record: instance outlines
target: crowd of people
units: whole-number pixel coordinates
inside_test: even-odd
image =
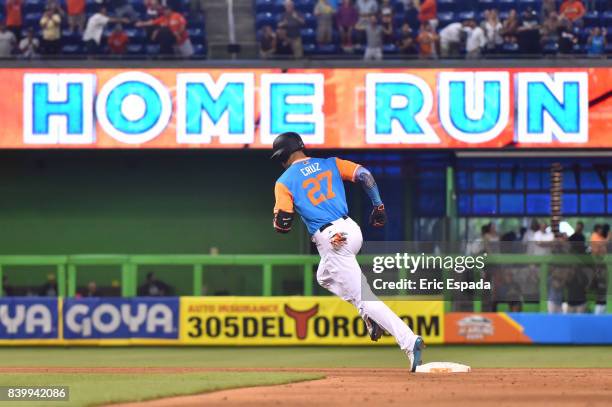
[[[130,39],[125,30],[127,26],[145,29],[147,43],[159,46],[158,51],[159,55],[173,55],[189,57],[195,53],[187,30],[187,21],[170,0],[143,0],[146,10],[146,21],[141,16],[127,0],[96,0],[96,12],[86,19],[86,0],[67,0],[65,10],[57,0],[48,0],[36,31],[33,26],[24,27],[23,12],[24,0],[6,0],[6,20],[0,23],[0,58],[12,57],[16,55],[27,59],[43,55],[52,56],[62,53],[62,47],[68,43],[66,36],[78,35],[86,54],[91,55],[109,54],[114,55],[121,55],[127,52]],[[112,28],[110,34],[104,35],[107,28]]]
[[[489,223],[481,227],[481,236],[467,248],[470,253],[522,253],[534,256],[547,256],[561,254],[580,256],[571,260],[549,265],[547,288],[547,305],[549,313],[586,313],[589,296],[594,302],[593,312],[597,314],[605,312],[607,301],[607,269],[604,259],[608,252],[611,237],[609,224],[595,224],[591,233],[585,232],[584,222],[577,222],[571,234],[561,231],[554,233],[547,222],[533,219],[529,228],[498,234],[495,223]],[[506,303],[512,311],[521,311],[525,302],[539,302],[539,264],[524,266],[494,266],[485,270],[486,278],[493,282],[493,291],[485,302],[490,310],[495,311],[499,304]]]
[[[337,30],[341,52],[353,54],[356,48],[364,48],[363,59],[382,60],[385,46],[402,55],[424,58],[453,57],[479,58],[484,55],[511,53],[525,55],[546,53],[572,54],[578,49],[592,56],[604,55],[607,45],[606,28],[597,26],[588,28],[585,38],[582,30],[587,9],[581,0],[564,0],[558,9],[555,0],[542,0],[540,11],[528,7],[520,13],[515,8],[503,13],[494,8],[478,13],[464,13],[465,18],[443,25],[439,20],[436,0],[401,0],[403,4],[400,22],[395,17],[395,8],[389,0],[349,0],[318,0],[313,11],[316,21],[316,44],[320,46],[332,43],[334,39],[333,33]],[[292,56],[297,59],[304,57],[301,32],[305,25],[305,17],[296,10],[292,1],[288,0],[285,5],[285,12],[280,19],[275,31],[271,25],[265,25],[260,35],[260,54],[263,59],[277,56]],[[589,6],[594,7],[594,1]]]

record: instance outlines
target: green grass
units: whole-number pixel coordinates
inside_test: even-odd
[[[320,378],[324,375],[311,373],[271,372],[209,372],[203,373],[165,374],[156,373],[139,375],[115,374],[3,374],[0,380],[0,384],[6,386],[49,386],[68,385],[70,389],[70,402],[42,402],[38,403],[26,402],[7,403],[0,402],[3,407],[8,405],[25,406],[49,406],[53,405],[70,406],[84,406],[104,404],[122,401],[133,401],[180,395],[193,394],[223,389],[250,386],[272,385]]]
[[[110,348],[0,348],[0,366],[9,366],[126,367],[262,367],[268,368],[305,367],[315,368],[352,367],[406,367],[406,359],[397,347],[376,346],[368,347],[347,347],[235,347]],[[612,368],[612,348],[603,346],[429,346],[424,353],[425,361],[452,361],[465,363],[475,367],[584,367]]]

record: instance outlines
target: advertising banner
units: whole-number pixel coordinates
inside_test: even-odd
[[[532,342],[531,338],[524,334],[524,328],[505,313],[448,313],[445,317],[445,343],[528,343]]]
[[[49,339],[57,339],[59,330],[58,315],[58,302],[57,298],[15,297],[9,297],[5,298],[0,298],[0,341],[5,340],[26,340]]]
[[[268,148],[276,135],[286,131],[299,131],[309,148],[402,148],[612,148],[612,68],[525,68],[381,69],[148,69],[136,70],[114,69],[1,69],[0,77],[6,97],[0,100],[0,148]]]
[[[187,344],[238,345],[371,345],[365,325],[354,306],[336,297],[181,297],[181,325],[180,342]],[[407,324],[429,344],[442,343],[444,336],[444,307],[442,301],[385,301]],[[389,335],[384,335],[378,342],[384,344],[395,344],[395,340]]]
[[[141,338],[174,339],[178,338],[178,323],[179,299],[175,297],[165,298],[154,298],[95,298],[65,299],[63,305],[63,336],[65,340],[82,339],[122,339]]]

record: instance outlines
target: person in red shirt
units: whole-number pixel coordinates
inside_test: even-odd
[[[113,31],[107,40],[107,44],[109,48],[110,54],[117,55],[125,54],[129,40],[127,34],[123,30],[121,24],[116,24]]]
[[[427,22],[435,29],[438,23],[437,16],[437,7],[436,0],[424,0],[419,8],[418,19],[421,24]]]
[[[6,0],[6,25],[7,29],[11,31],[15,35],[16,39],[19,39],[21,35],[22,21],[22,0]]]
[[[66,0],[67,6],[68,22],[70,30],[74,33],[77,28],[79,33],[83,32],[85,25],[85,0]]]
[[[152,34],[152,39],[160,44],[160,52],[163,54],[171,54],[173,48],[178,55],[186,57],[193,55],[193,48],[186,27],[187,24],[185,19],[180,13],[172,11],[170,7],[165,7],[161,16],[155,19],[143,22],[136,23],[136,27],[158,26],[160,28]]]
[[[565,0],[560,7],[560,11],[561,17],[566,19],[570,21],[575,24],[580,24],[582,18],[586,12],[585,6],[583,4],[580,0]]]

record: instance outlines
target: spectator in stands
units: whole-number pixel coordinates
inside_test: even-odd
[[[9,284],[8,276],[4,273],[2,279],[2,284],[3,296],[5,296],[9,297],[14,295],[15,293],[14,288],[10,285]]]
[[[126,18],[134,21],[138,20],[139,16],[131,4],[126,0],[109,0],[111,6],[115,17]]]
[[[369,25],[365,28],[366,36],[366,46],[364,54],[364,60],[382,60],[383,55],[382,52],[382,44],[383,30],[376,16],[370,16],[370,21]]]
[[[86,288],[83,292],[81,296],[82,297],[100,297],[100,295],[97,289],[97,285],[95,281],[94,282],[93,280],[88,283]]]
[[[560,14],[561,18],[568,20],[574,25],[582,26],[582,19],[586,11],[586,10],[583,4],[580,0],[564,0],[560,7]]]
[[[314,8],[314,14],[316,17],[317,22],[316,37],[317,43],[320,45],[329,44],[332,40],[332,32],[335,9],[329,4],[328,0],[319,0]]]
[[[336,22],[340,35],[341,47],[346,52],[352,52],[353,45],[352,44],[352,35],[354,27],[358,20],[358,13],[355,7],[352,5],[351,0],[343,0],[341,6],[338,10],[336,17]]]
[[[393,22],[392,14],[387,11],[384,11],[381,17],[381,23],[383,38],[382,36],[383,45],[389,45],[395,43],[395,36]]]
[[[14,48],[16,44],[16,38],[13,32],[9,31],[4,23],[0,21],[0,58],[6,58],[11,57]]]
[[[391,0],[382,0],[380,7],[379,6],[381,16],[387,14],[393,16],[394,13],[393,6],[390,1]]]
[[[558,16],[556,12],[551,12],[542,24],[541,29],[541,40],[542,44],[553,43],[558,43],[559,37],[559,33],[560,21]]]
[[[95,55],[101,53],[102,40],[104,29],[109,22],[129,22],[129,20],[122,18],[108,17],[106,6],[101,6],[98,11],[98,12],[92,15],[87,22],[85,30],[83,34],[83,42],[85,43],[88,55]]]
[[[61,15],[58,9],[58,7],[53,4],[49,4],[46,9],[40,20],[40,25],[42,32],[42,49],[45,55],[54,55],[59,53],[61,46]]]
[[[594,27],[591,31],[587,41],[587,52],[589,56],[603,56],[607,43],[606,37],[607,33],[606,28]]]
[[[603,260],[607,254],[607,246],[611,237],[606,230],[607,228],[609,232],[609,226],[605,225],[596,224],[590,237],[590,243],[591,253],[594,258],[595,266],[595,270],[592,283],[595,293],[596,299],[595,314],[602,314],[605,312],[605,308],[607,301],[607,268],[606,264]]]
[[[499,20],[497,10],[491,9],[486,14],[486,18],[483,23],[483,27],[486,38],[486,51],[489,53],[494,53],[500,48],[503,43],[503,39],[501,33],[502,29],[502,25]]]
[[[500,249],[499,236],[496,227],[496,223],[490,222],[485,225],[481,231],[482,238],[483,242],[483,248],[484,252],[489,253],[499,253]]]
[[[153,20],[142,22],[137,22],[135,27],[156,27],[156,29],[152,34],[151,39],[160,45],[160,54],[165,55],[170,55],[177,54],[183,57],[188,57],[194,54],[193,47],[186,29],[186,19],[179,13],[174,11],[169,7],[164,7],[161,16]]]
[[[522,18],[522,23],[518,29],[518,38],[519,52],[523,54],[538,54],[541,52],[540,35],[540,27],[538,17],[536,13],[530,5],[523,13]]]
[[[502,25],[501,35],[503,36],[504,42],[509,43],[517,43],[517,38],[519,25],[519,21],[517,13],[515,9],[511,9],[508,14],[508,16]]]
[[[431,25],[427,22],[421,24],[419,34],[417,38],[417,42],[419,46],[419,58],[429,59],[436,58],[436,42],[438,41],[438,37],[435,31]]]
[[[19,49],[21,57],[25,59],[30,59],[38,57],[38,52],[40,44],[38,39],[35,37],[33,28],[29,27],[26,31],[26,34],[19,43]]]
[[[274,56],[276,52],[276,35],[270,25],[266,25],[262,27],[260,41],[260,57],[263,59],[268,59]]]
[[[288,38],[286,28],[281,27],[276,30],[276,42],[275,55],[283,57],[287,57],[293,55],[293,50],[290,39]]]
[[[13,33],[16,39],[19,39],[21,36],[22,22],[22,0],[7,0],[6,5],[6,25],[9,31]]]
[[[400,53],[404,55],[416,55],[417,53],[416,46],[414,41],[412,29],[408,23],[404,23],[402,26],[397,44]]]
[[[457,57],[460,55],[461,45],[465,36],[465,23],[455,22],[448,25],[441,30],[439,35],[440,39],[440,53],[443,58],[452,57]]]
[[[125,54],[129,41],[129,37],[123,29],[122,24],[116,24],[113,31],[108,38],[107,42],[110,54],[115,55],[120,55]]]
[[[138,292],[138,296],[167,296],[172,294],[172,290],[171,287],[162,281],[156,278],[153,272],[147,274],[145,283],[139,287]]]
[[[83,32],[85,26],[86,16],[85,12],[86,0],[67,0],[67,16],[69,28],[73,33],[78,30],[79,34]]]
[[[497,308],[500,303],[508,303],[511,312],[521,312],[523,299],[521,286],[514,278],[512,270],[500,270],[502,277],[495,288],[495,301],[493,305],[493,312],[497,312]]]
[[[555,0],[542,0],[541,7],[540,17],[542,22],[543,22],[548,18],[551,13],[557,13],[556,3]]]
[[[56,276],[53,272],[47,275],[47,280],[38,290],[38,295],[45,297],[57,297],[57,289]]]
[[[586,239],[584,233],[583,234],[584,228],[584,223],[580,221],[576,223],[576,227],[573,234],[568,238],[571,246],[569,251],[575,254],[586,254]]]
[[[473,20],[468,20],[468,27],[469,29],[467,39],[465,43],[466,58],[473,59],[480,58],[482,51],[487,44],[487,39],[485,35],[484,30]]]
[[[421,23],[427,22],[431,25],[434,30],[438,27],[437,12],[437,5],[436,0],[423,0],[423,1],[419,8],[418,17],[418,21]]]
[[[303,49],[301,35],[301,29],[305,23],[304,18],[295,9],[294,4],[291,0],[287,0],[285,4],[285,12],[282,16],[280,22],[278,23],[278,27],[282,27],[286,29],[288,38],[291,44],[293,55],[295,59],[301,59],[303,56]]]
[[[366,28],[370,26],[370,17],[378,13],[378,5],[376,0],[357,0],[356,5],[359,16],[359,18],[355,26],[355,30],[356,30],[359,37],[359,41],[357,42],[363,43]]]
[[[578,37],[576,36],[569,20],[561,20],[560,24],[559,33],[559,52],[562,54],[571,54],[573,51],[575,45],[578,44]]]

